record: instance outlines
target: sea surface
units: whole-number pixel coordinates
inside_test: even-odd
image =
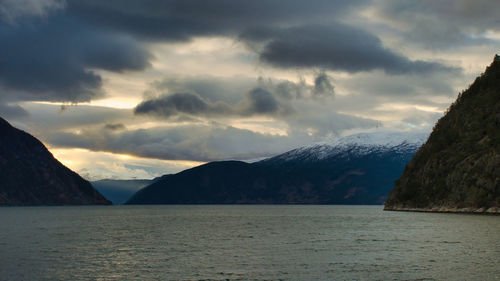
[[[500,216],[393,212],[383,212],[381,206],[229,205],[182,206],[14,207],[0,208],[0,280],[500,280]]]

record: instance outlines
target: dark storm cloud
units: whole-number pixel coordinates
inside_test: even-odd
[[[115,0],[107,1],[93,0],[83,1],[68,1],[67,10],[71,15],[88,24],[104,29],[130,34],[142,40],[167,41],[185,41],[197,36],[220,36],[239,37],[247,42],[249,46],[255,47],[256,41],[265,47],[255,49],[262,60],[278,67],[305,68],[315,67],[353,72],[381,69],[390,74],[425,73],[437,71],[447,71],[454,70],[438,63],[417,60],[413,61],[384,47],[379,38],[365,31],[339,23],[353,11],[363,9],[370,1],[360,0],[356,1],[340,0],[315,0],[311,1],[295,0],[286,1],[274,0],[241,1],[223,0],[214,1],[196,0],[169,0],[165,1],[155,0],[140,1],[136,0]]]
[[[256,86],[255,78],[243,77],[227,77],[229,78],[210,76],[180,77],[167,77],[159,81],[154,82],[150,91],[164,93],[164,92],[173,93],[195,93],[202,98],[212,102],[216,102],[220,101],[232,104],[236,104],[237,102],[241,101],[243,94],[248,92]]]
[[[319,96],[330,96],[334,94],[334,87],[331,81],[329,76],[324,73],[321,73],[315,77],[314,84],[314,89],[313,91],[314,95]]]
[[[146,92],[146,97],[143,102],[137,105],[134,111],[138,115],[150,115],[163,118],[167,118],[171,121],[175,121],[174,118],[184,115],[210,117],[247,117],[257,115],[284,118],[292,114],[300,114],[300,109],[295,109],[293,105],[294,101],[315,99],[319,97],[328,99],[334,97],[334,87],[330,78],[325,72],[320,72],[315,77],[313,86],[304,81],[294,82],[286,80],[278,80],[259,78],[232,77],[228,78],[212,77],[184,77],[168,78],[152,83],[152,88]],[[158,96],[158,92],[165,93]]]
[[[70,0],[67,6],[69,13],[90,24],[105,28],[129,33],[139,38],[151,40],[183,41],[195,36],[218,35],[237,35],[242,30],[250,26],[267,25],[295,24],[303,21],[318,20],[344,13],[348,10],[367,2],[363,0],[313,0],[309,1],[297,0],[289,0],[285,2],[281,0],[264,0],[244,1],[222,0],[211,1],[201,0],[118,0],[88,0],[84,1]]]
[[[159,41],[181,41],[202,35],[215,35],[234,36],[249,26],[260,24],[285,24],[298,21],[313,20],[326,15],[336,15],[367,1],[340,0],[336,1],[324,0],[307,1],[293,0],[286,3],[276,0],[240,1],[223,0],[207,2],[202,0],[188,1],[173,0],[169,1],[152,0],[144,1],[133,0],[123,1],[67,1],[51,0],[21,1],[1,1],[0,7],[0,85],[7,90],[3,92],[4,97],[13,100],[41,100],[79,102],[92,100],[103,95],[101,77],[93,69],[120,72],[127,70],[142,70],[149,65],[150,55],[142,43],[135,40],[153,39]]]
[[[496,0],[452,0],[430,1],[396,0],[375,1],[376,10],[378,14],[394,24],[394,26],[402,28],[405,32],[406,38],[422,45],[428,48],[456,48],[461,46],[491,44],[498,44],[498,40],[493,40],[485,37],[485,32],[493,30],[500,31],[500,6]]]
[[[381,69],[390,74],[425,73],[436,71],[450,71],[448,67],[436,63],[411,60],[384,47],[378,37],[357,28],[338,23],[353,11],[365,7],[367,0],[316,0],[312,1],[292,0],[284,2],[280,0],[235,1],[231,0],[206,1],[202,0],[146,0],[119,0],[101,1],[95,0],[77,1],[40,0],[36,1],[10,1],[0,4],[0,86],[4,87],[3,96],[11,100],[41,100],[79,102],[91,100],[103,96],[101,76],[95,70],[105,70],[117,72],[142,70],[150,65],[151,56],[146,49],[147,41],[153,40],[159,42],[185,41],[197,36],[224,36],[240,38],[249,45],[260,45],[256,48],[261,60],[278,67],[301,68],[320,68],[353,72]],[[216,98],[198,94],[203,98],[215,103]]]
[[[232,110],[229,105],[221,102],[213,103],[202,98],[195,94],[189,93],[176,93],[171,95],[166,95],[144,101],[137,105],[133,112],[136,114],[150,114],[168,118],[169,117],[176,116],[180,114],[185,114],[197,116],[202,116],[223,115],[232,114]]]
[[[260,88],[256,88],[248,93],[247,98],[245,109],[247,110],[249,114],[267,114],[276,112],[279,108],[278,102],[270,92],[264,89]]]
[[[149,66],[149,53],[136,41],[125,35],[108,33],[89,28],[63,15],[53,15],[48,20],[35,19],[13,24],[0,23],[0,83],[4,89],[4,96],[13,100],[39,100],[76,102],[87,101],[102,95],[102,80],[100,76],[90,69],[100,69],[117,72],[128,70],[141,70]]]
[[[307,25],[288,28],[258,28],[246,31],[240,37],[259,53],[260,60],[275,66],[286,68],[317,67],[325,69],[352,72],[369,71],[377,69],[381,69],[390,74],[396,74],[427,73],[439,71],[455,71],[459,70],[437,63],[418,60],[412,61],[402,55],[394,52],[384,46],[379,38],[363,30],[342,24],[334,23],[326,25]]]
[[[308,96],[313,89],[303,81],[297,83],[286,80],[276,80],[269,78],[260,77],[256,79],[253,77],[243,77],[239,76],[233,77],[199,76],[195,77],[168,77],[162,80],[152,83],[152,88],[148,92],[153,94],[157,92],[179,93],[182,92],[195,93],[204,99],[214,102],[219,101],[234,105],[242,101],[246,97],[248,93],[257,88],[261,88],[271,92],[278,99],[289,100]]]
[[[138,115],[151,115],[163,118],[167,118],[176,117],[184,115],[210,117],[235,117],[242,116],[263,115],[286,114],[284,107],[273,95],[273,94],[265,89],[257,87],[248,92],[242,100],[236,104],[232,105],[222,101],[212,102],[202,98],[196,94],[190,93],[175,93],[145,100],[136,106],[134,113]]]

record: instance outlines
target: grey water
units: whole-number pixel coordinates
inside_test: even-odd
[[[500,280],[500,216],[390,212],[383,212],[381,206],[226,205],[213,206],[209,205],[197,206],[182,206],[20,207],[0,208],[0,280]]]

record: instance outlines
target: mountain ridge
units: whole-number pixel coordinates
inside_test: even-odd
[[[39,140],[27,133],[14,127],[4,119],[0,117],[0,205],[15,206],[64,205],[81,205],[94,204],[107,205],[111,203],[92,187],[90,183],[58,161]]]
[[[315,143],[294,149],[276,156],[261,160],[260,162],[274,161],[278,160],[287,161],[297,158],[301,158],[307,161],[316,161],[332,157],[347,150],[351,150],[359,155],[366,154],[376,151],[381,152],[393,150],[399,151],[416,150],[424,143],[428,133],[426,132],[411,133],[391,131],[378,131],[376,132],[355,134],[325,142],[321,142]]]
[[[419,145],[406,145],[420,142],[411,138],[405,142],[383,146],[374,144],[364,146],[364,153],[355,153],[356,146],[329,145],[331,156],[305,158],[296,153],[292,153],[295,158],[286,153],[257,162],[249,163],[238,161],[226,161],[212,162],[186,170],[162,179],[138,191],[126,204],[382,204],[393,185],[394,181],[414,154]],[[297,149],[307,152],[309,156],[315,154],[310,151],[325,148],[323,143]],[[365,149],[369,146],[374,149]]]

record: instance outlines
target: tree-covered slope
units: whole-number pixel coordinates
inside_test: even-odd
[[[402,176],[397,180],[394,188],[385,205],[386,210],[458,211],[497,212],[500,205],[500,58],[497,54],[492,63],[481,76],[477,78],[467,90],[461,93],[445,115],[438,121],[427,141],[419,150],[406,168]]]

